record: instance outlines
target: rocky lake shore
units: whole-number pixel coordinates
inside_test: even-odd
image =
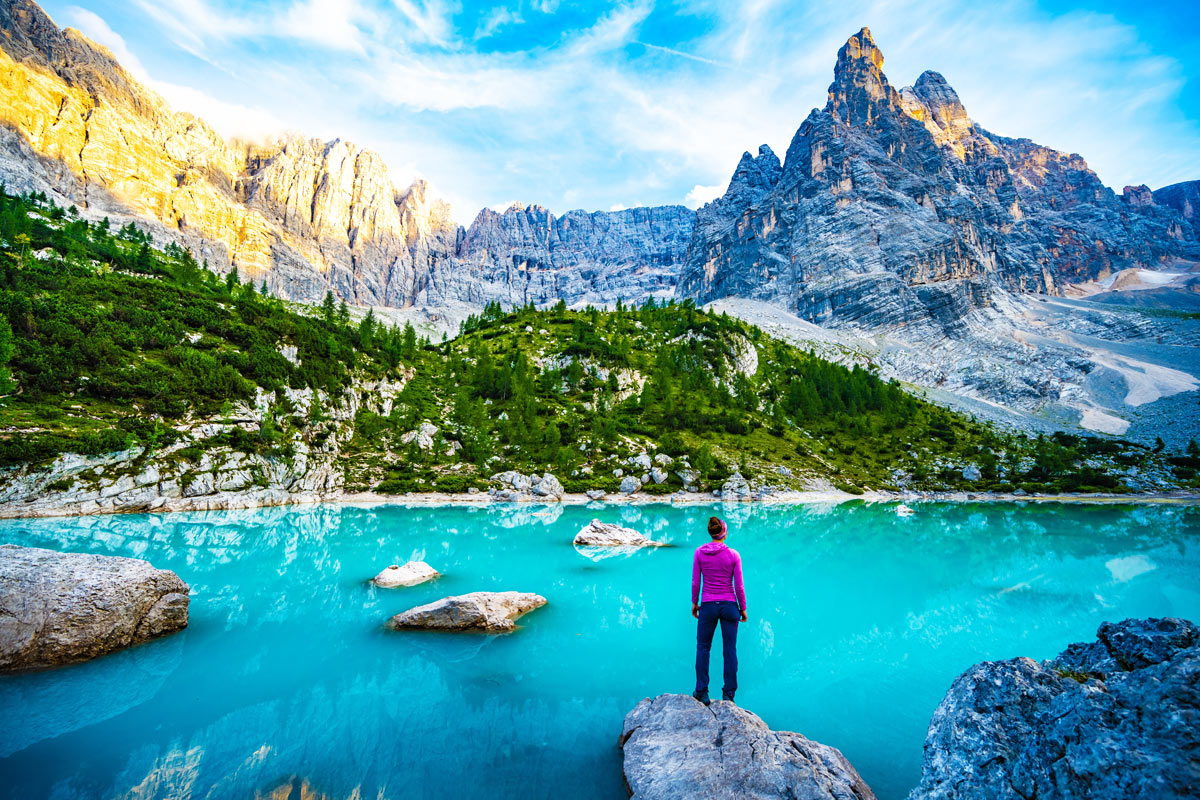
[[[719,497],[710,492],[678,492],[667,495],[605,493],[597,498],[581,493],[565,493],[556,499],[532,496],[499,499],[485,492],[469,493],[418,492],[394,495],[371,492],[290,492],[273,489],[259,489],[250,492],[223,493],[194,497],[155,497],[150,501],[130,504],[102,503],[103,498],[57,503],[43,501],[0,503],[0,519],[76,516],[98,514],[153,513],[232,510],[326,503],[362,506],[387,505],[486,505],[502,502],[552,505],[581,505],[604,504],[638,505],[664,503],[679,505],[708,505],[716,503],[753,503],[783,505],[860,502],[874,503],[909,502],[1009,502],[1126,504],[1141,503],[1200,504],[1200,492],[1182,490],[1171,492],[1132,494],[1096,493],[1073,493],[1056,495],[999,493],[927,492],[914,493],[873,491],[857,495],[836,490],[782,491],[759,497]]]

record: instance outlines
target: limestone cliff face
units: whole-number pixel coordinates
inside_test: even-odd
[[[626,301],[673,293],[676,277],[688,249],[695,213],[681,206],[637,208],[614,212],[572,211],[558,217],[539,206],[512,206],[503,213],[484,208],[463,235],[456,257],[439,261],[420,300],[434,305],[445,300],[458,300],[476,304],[498,301],[505,305],[532,303],[540,305],[558,301],[605,303],[622,297]]]
[[[841,48],[825,108],[811,112],[793,138],[781,170],[756,171],[747,153],[724,196],[700,210],[679,286],[679,294],[705,300],[735,295],[777,303],[810,320],[888,327],[930,322],[952,333],[969,310],[988,305],[995,289],[1059,293],[1066,282],[1086,280],[1132,266],[1155,266],[1178,258],[1200,260],[1196,231],[1182,219],[1183,198],[1172,205],[1152,194],[1148,205],[1115,194],[1101,183],[1080,157],[989,133],[972,123],[955,92],[938,72],[924,72],[911,87],[894,90],[882,70],[883,56],[865,27]]]
[[[353,303],[405,307],[414,303],[555,302],[558,298],[599,300],[671,292],[690,237],[693,212],[678,207],[589,214],[575,211],[558,218],[537,207],[500,215],[485,210],[467,231],[454,223],[445,204],[432,197],[423,181],[398,192],[378,154],[339,140],[324,142],[295,137],[265,144],[226,142],[198,118],[173,112],[161,98],[136,82],[107,51],[71,29],[61,30],[31,0],[2,0],[0,10],[0,177],[13,189],[45,191],[97,214],[154,220],[156,235],[177,240],[222,272],[235,267],[243,278],[266,282],[273,293],[293,300],[318,301],[329,289]]]
[[[1149,198],[1150,202],[1173,209],[1191,226],[1194,233],[1200,238],[1200,181],[1189,181],[1168,186],[1153,192]],[[1147,187],[1137,187],[1142,191],[1143,205]],[[1182,231],[1171,233],[1178,238],[1182,238]]]

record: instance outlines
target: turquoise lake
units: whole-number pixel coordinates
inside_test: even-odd
[[[914,517],[897,517],[890,504],[836,506],[313,506],[226,512],[0,521],[0,542],[137,557],[175,571],[193,587],[189,628],[178,634],[79,666],[0,678],[0,797],[7,798],[505,798],[623,798],[618,737],[624,715],[644,696],[692,690],[695,635],[689,596],[691,557],[713,512],[729,520],[729,543],[743,554],[750,621],[739,630],[740,702],[775,728],[793,730],[842,750],[882,800],[902,799],[919,778],[923,739],[931,713],[955,677],[978,660],[1016,657],[1051,658],[1073,641],[1092,639],[1100,622],[1135,616],[1200,617],[1200,508],[1168,505],[920,504]],[[387,617],[415,605],[479,589],[540,592],[550,603],[524,617],[517,632],[502,636],[387,631]],[[570,545],[574,534],[592,518],[624,524],[677,545],[593,562]],[[382,590],[366,582],[383,567],[418,556],[444,576],[416,588]],[[719,689],[719,643],[711,666]]]

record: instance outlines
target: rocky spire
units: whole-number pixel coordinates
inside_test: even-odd
[[[889,84],[882,70],[883,55],[876,45],[868,28],[864,27],[857,34],[853,35],[839,51],[834,73],[834,82],[829,86],[827,110],[845,123],[854,126],[866,126],[871,124],[882,114],[897,107],[899,102],[896,92]]]
[[[955,91],[940,73],[930,70],[922,73],[913,85],[912,90],[929,111],[933,120],[939,128],[946,129],[959,125],[968,120],[967,113]]]
[[[773,189],[778,182],[782,171],[780,161],[768,145],[764,144],[759,147],[757,157],[752,156],[748,151],[743,153],[725,194],[721,199],[734,199],[751,202]]]

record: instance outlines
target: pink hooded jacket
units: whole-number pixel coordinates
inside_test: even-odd
[[[692,602],[697,603],[700,599],[703,582],[703,601],[725,600],[736,601],[740,609],[744,611],[746,606],[740,554],[722,542],[712,541],[697,548],[694,555],[692,581]]]

